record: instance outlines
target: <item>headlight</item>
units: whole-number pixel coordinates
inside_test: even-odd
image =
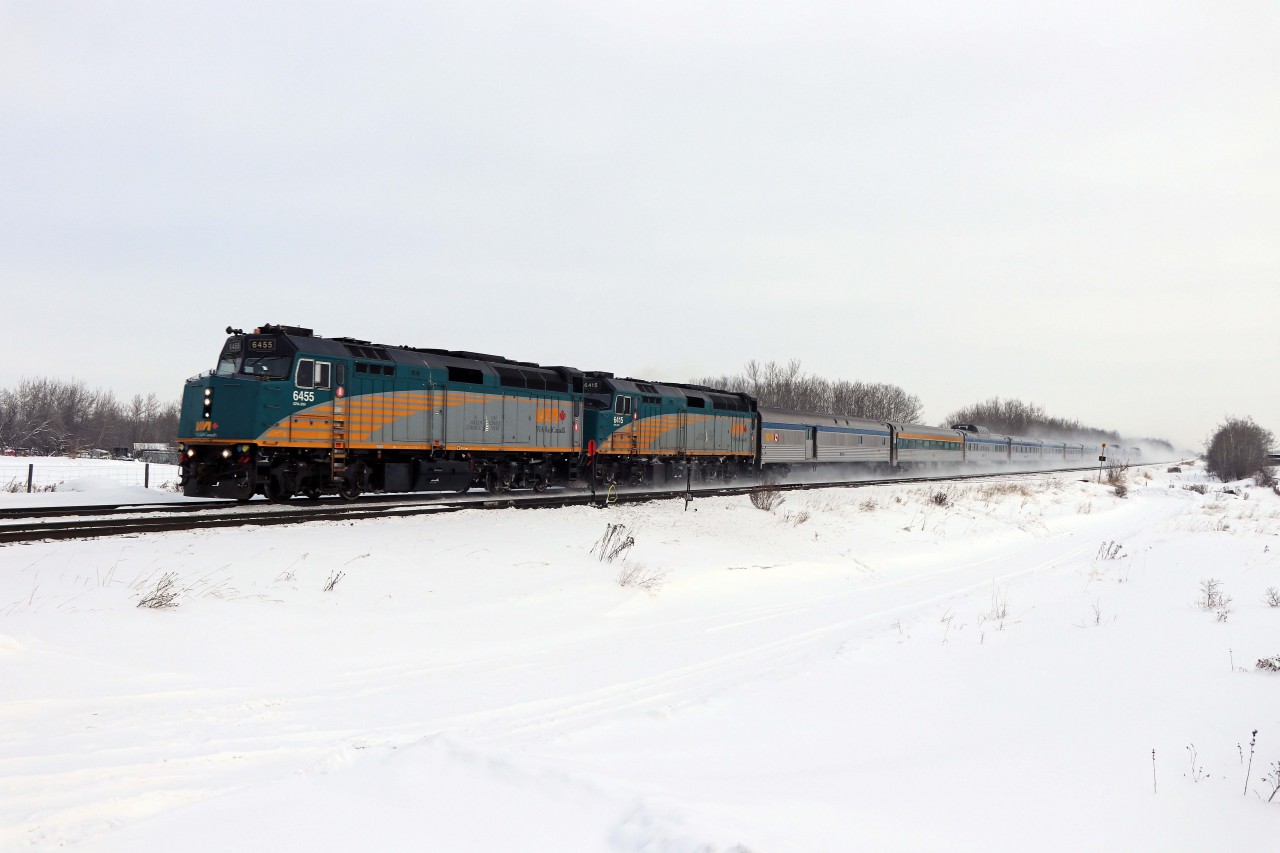
[[[195,452],[194,448],[191,448],[186,451],[186,456],[187,454],[188,458],[194,457],[195,453]]]
[[[209,398],[212,394],[212,390],[211,388],[208,388],[204,389],[204,396]]]
[[[230,458],[232,454],[231,448],[227,448],[222,451],[222,458],[226,459]]]

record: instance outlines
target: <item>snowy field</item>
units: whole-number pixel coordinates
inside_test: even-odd
[[[110,503],[155,503],[191,501],[178,491],[179,466],[144,462],[84,459],[69,459],[65,457],[0,457],[0,510],[29,506],[46,507],[74,506]],[[27,493],[29,474],[32,491]]]
[[[1192,467],[1170,474],[1161,467],[1129,471],[1127,498],[1075,474],[935,487],[904,485],[792,493],[769,512],[744,497],[567,510],[512,510],[0,547],[0,850],[70,846],[93,851],[828,851],[1265,850],[1280,836],[1280,793],[1268,804],[1280,770],[1280,674],[1254,668],[1258,659],[1280,655],[1280,609],[1265,598],[1280,582],[1280,496],[1250,485],[1228,495]],[[1198,603],[1210,578],[1230,602]]]

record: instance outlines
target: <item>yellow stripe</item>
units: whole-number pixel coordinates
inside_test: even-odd
[[[653,453],[643,454],[668,457],[685,456],[724,456],[750,458],[752,454],[746,451],[692,450],[677,451],[673,450],[660,450]],[[606,449],[598,449],[597,455],[634,455],[629,451],[614,451]]]
[[[944,441],[958,443],[964,442],[959,438],[949,438],[932,435],[912,434],[899,432],[897,437],[902,438],[929,440]]]

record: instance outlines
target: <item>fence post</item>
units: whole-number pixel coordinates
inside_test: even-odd
[[[144,463],[144,488],[149,488],[149,473],[150,463]]]
[[[32,488],[33,476],[34,464],[29,462],[28,470],[27,485],[26,493],[32,493]]]

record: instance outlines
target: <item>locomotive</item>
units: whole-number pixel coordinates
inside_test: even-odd
[[[553,485],[636,484],[783,476],[795,468],[879,470],[957,464],[1000,463],[1026,469],[1067,466],[1085,459],[1085,446],[993,435],[972,424],[949,429],[762,407],[748,394],[690,384],[646,381],[565,366],[545,366],[481,353],[377,344],[349,337],[324,338],[303,327],[266,324],[247,332],[229,327],[215,368],[185,382],[179,426],[180,476],[184,495],[247,500],[260,493],[273,501],[335,493],[352,500],[364,492],[465,491],[477,485],[494,494],[525,487],[539,492]]]

